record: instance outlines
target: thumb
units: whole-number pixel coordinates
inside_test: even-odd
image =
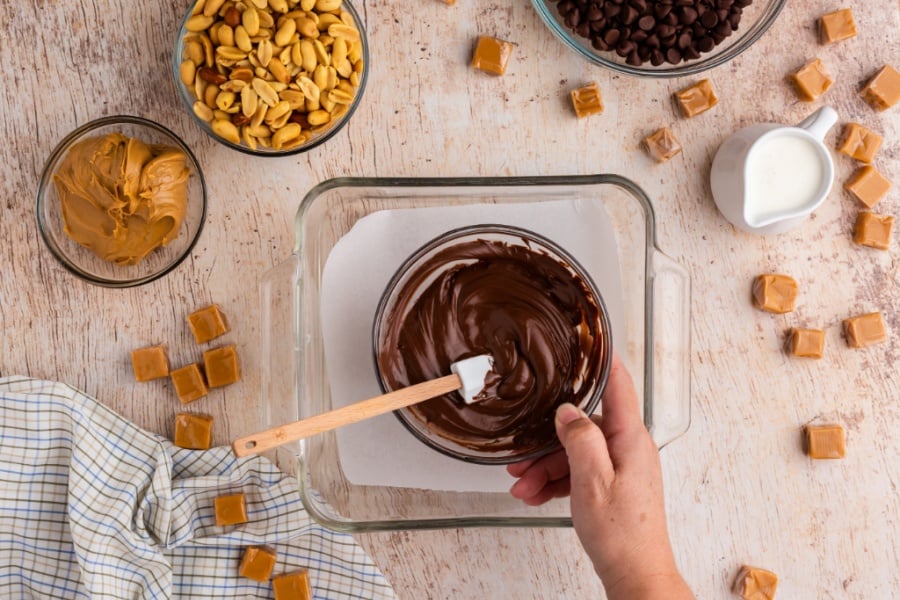
[[[567,454],[573,492],[576,487],[593,484],[598,477],[605,481],[610,481],[614,473],[605,438],[600,428],[580,409],[570,403],[564,403],[558,407],[555,420],[557,434]]]

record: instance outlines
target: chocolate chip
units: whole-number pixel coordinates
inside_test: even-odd
[[[631,34],[632,35],[628,38],[632,41],[638,43],[644,42],[647,38],[649,34],[642,30],[638,30]]]
[[[645,31],[649,31],[653,29],[656,24],[655,18],[651,15],[647,15],[640,18],[637,23],[639,28]]]
[[[661,19],[667,16],[672,10],[672,5],[661,4],[654,5],[654,15],[659,19]]]
[[[662,38],[673,36],[675,34],[676,30],[674,26],[662,24],[657,29],[657,34]]]
[[[610,46],[615,46],[618,42],[620,38],[621,34],[620,30],[616,29],[608,29],[603,36],[604,42]]]
[[[603,12],[598,3],[592,3],[588,8],[586,15],[589,21],[594,22],[600,20],[603,16]]]
[[[669,48],[666,52],[665,59],[666,57],[666,61],[672,64],[678,64],[682,59],[682,54],[678,49],[674,48]]]
[[[665,58],[663,54],[660,50],[656,49],[651,52],[650,62],[654,66],[660,66],[665,62]]]
[[[697,50],[704,52],[709,52],[714,48],[715,44],[714,40],[711,37],[707,36],[698,40],[696,46]]]
[[[632,25],[639,15],[638,10],[633,7],[633,6],[629,5],[624,7],[620,13],[619,17],[621,22],[626,25]]]
[[[682,8],[679,15],[679,19],[682,24],[688,25],[694,23],[698,17],[698,13],[696,9],[690,6],[687,6]]]
[[[714,11],[708,10],[702,14],[700,18],[702,25],[708,29],[712,29],[718,24],[719,20],[717,15]]]

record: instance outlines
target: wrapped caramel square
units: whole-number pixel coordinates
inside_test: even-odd
[[[488,36],[480,36],[478,40],[472,61],[472,67],[497,75],[504,75],[507,64],[513,49],[513,43]]]
[[[208,386],[212,388],[228,385],[239,381],[241,377],[240,368],[235,344],[225,346],[209,350],[203,352],[204,369]]]
[[[761,310],[781,314],[793,311],[798,294],[798,286],[795,280],[789,276],[780,274],[764,274],[756,277],[753,282],[751,290],[753,305]]]
[[[756,567],[743,565],[741,568],[735,580],[733,587],[734,593],[738,594],[744,600],[772,600],[775,596],[778,580],[777,575],[770,571]]]
[[[881,215],[864,211],[859,213],[853,232],[853,241],[858,244],[882,250],[889,250],[894,220],[893,216]]]
[[[890,181],[886,178],[872,166],[867,165],[859,168],[844,185],[844,188],[862,203],[871,208],[883,198],[887,193],[892,185]]]
[[[842,321],[848,345],[853,348],[860,348],[883,342],[887,340],[887,334],[883,320],[879,311],[851,318]]]
[[[792,328],[789,333],[787,347],[789,354],[794,356],[821,359],[824,351],[825,337],[825,331],[816,329]]]
[[[823,15],[819,20],[819,28],[820,40],[822,44],[827,44],[851,38],[857,35],[857,32],[851,9],[845,8]]]
[[[169,376],[169,365],[164,345],[136,349],[131,352],[131,357],[135,380],[139,382],[145,382],[164,377]]]
[[[693,117],[706,111],[716,105],[718,100],[709,78],[703,80],[676,93],[675,97],[685,117]]]
[[[280,575],[273,578],[272,583],[275,600],[311,600],[312,596],[307,571],[304,570]]]
[[[805,428],[806,448],[808,456],[814,459],[839,459],[845,457],[845,436],[843,427],[840,425],[818,425],[820,426],[807,425]]]
[[[226,318],[217,305],[213,304],[188,315],[188,320],[190,328],[198,344],[202,344],[207,342],[228,332],[230,329]]]
[[[671,131],[667,127],[663,127],[643,139],[643,144],[648,154],[658,162],[663,162],[668,160],[682,151],[682,147]]]
[[[581,118],[596,114],[601,114],[604,108],[598,85],[594,82],[584,86],[570,91],[572,103],[577,117]]]
[[[882,143],[883,139],[881,135],[857,123],[849,123],[844,130],[842,140],[837,149],[839,152],[864,163],[871,163]]]
[[[208,394],[208,388],[198,364],[194,363],[173,371],[170,375],[177,394],[182,403],[185,404],[196,400]]]
[[[270,578],[276,562],[276,552],[269,548],[257,546],[250,546],[245,551],[239,569],[239,575],[252,580],[263,583],[267,582]]]
[[[892,107],[900,101],[900,74],[890,65],[885,65],[878,71],[862,89],[861,94],[870,105],[877,110],[882,111]]]
[[[821,60],[817,58],[808,62],[796,72],[791,75],[791,79],[794,84],[800,99],[806,101],[814,101],[827,91],[834,82]]]
[[[211,434],[213,419],[211,416],[203,415],[197,415],[185,413],[177,413],[175,423],[175,430],[173,442],[175,445],[182,448],[203,450],[211,448]]]
[[[248,521],[245,498],[243,493],[239,493],[216,497],[214,501],[215,517],[215,522],[217,526],[227,526],[245,523]]]

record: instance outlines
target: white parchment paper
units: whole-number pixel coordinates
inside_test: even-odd
[[[526,204],[484,205],[390,210],[373,213],[359,220],[347,234],[340,239],[330,253],[323,272],[321,303],[325,356],[334,409],[380,394],[375,372],[372,337],[373,323],[378,302],[392,276],[410,254],[432,239],[452,229],[479,224],[501,224],[526,228],[555,242],[577,260],[594,281],[609,311],[614,344],[624,341],[624,313],[617,250],[613,227],[602,205],[588,200],[567,200]],[[446,456],[419,442],[391,413],[337,430],[339,458],[346,477],[352,484],[386,486],[447,491],[505,492],[514,481],[501,466],[472,465]]]

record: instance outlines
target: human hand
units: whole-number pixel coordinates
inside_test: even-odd
[[[509,489],[512,495],[530,505],[540,505],[555,497],[571,496],[571,509],[574,528],[604,585],[608,598],[649,599],[653,598],[686,599],[694,597],[677,571],[668,536],[662,488],[662,479],[658,451],[641,418],[635,389],[631,378],[620,358],[615,354],[602,403],[602,414],[589,419],[581,410],[570,404],[560,406],[556,415],[556,430],[564,449],[553,454],[531,461],[509,465],[507,471],[519,480]]]

